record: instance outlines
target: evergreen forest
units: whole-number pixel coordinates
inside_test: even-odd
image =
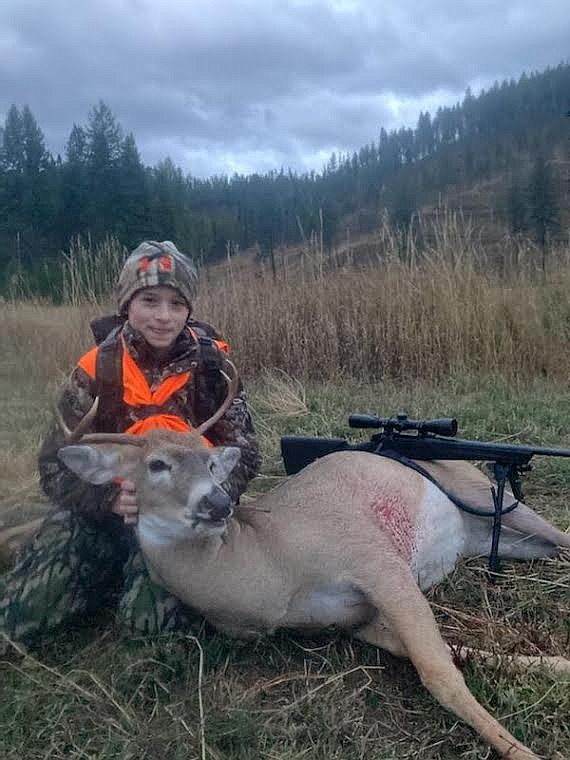
[[[388,219],[393,226],[406,231],[418,213],[427,214],[442,206],[460,209],[477,219],[492,218],[489,234],[531,234],[542,248],[567,235],[570,213],[570,64],[562,63],[542,71],[523,75],[517,80],[499,82],[475,96],[469,89],[459,104],[420,114],[416,128],[380,129],[369,143],[351,154],[332,154],[321,172],[299,173],[284,169],[263,174],[216,176],[205,179],[186,174],[167,157],[155,166],[144,166],[133,133],[126,134],[109,106],[101,101],[93,106],[84,125],[72,125],[63,156],[50,154],[41,128],[28,105],[11,105],[0,133],[0,280],[5,284],[18,273],[25,273],[39,293],[50,291],[50,267],[77,236],[96,244],[113,235],[127,248],[146,238],[173,240],[203,264],[255,246],[260,256],[269,256],[280,246],[297,245],[317,229],[324,247],[331,248],[350,235],[354,239],[376,228],[380,219]]]

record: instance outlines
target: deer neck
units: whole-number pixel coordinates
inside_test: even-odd
[[[203,561],[205,555],[210,559],[217,558],[221,560],[226,553],[231,553],[236,544],[240,544],[252,537],[255,529],[250,522],[234,515],[228,519],[225,534],[211,534],[206,529],[202,532],[175,519],[169,519],[160,514],[140,514],[137,529],[139,541],[144,553],[151,558],[162,554],[165,561],[171,561],[173,550],[178,554],[181,550],[187,558],[196,557],[198,561]]]

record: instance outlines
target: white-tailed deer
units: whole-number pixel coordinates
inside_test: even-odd
[[[86,436],[80,444],[62,448],[59,455],[68,467],[90,482],[99,484],[124,477],[136,482],[139,506],[138,537],[153,578],[186,603],[201,612],[213,626],[234,637],[249,637],[281,628],[314,629],[336,625],[365,641],[411,659],[426,687],[440,703],[468,723],[504,757],[520,760],[538,757],[503,728],[474,698],[453,663],[422,590],[449,574],[459,556],[478,554],[489,546],[490,523],[460,511],[433,483],[397,462],[368,453],[344,452],[325,456],[256,501],[256,510],[238,509],[234,512],[222,485],[239,458],[239,449],[233,447],[206,449],[197,433],[186,435],[155,431],[144,438],[117,436]],[[557,546],[570,546],[570,537],[551,526],[523,504],[507,516],[499,552],[503,556],[527,558],[556,554]]]

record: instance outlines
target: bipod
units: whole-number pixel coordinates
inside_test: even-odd
[[[522,488],[521,474],[531,469],[530,465],[503,464],[498,462],[493,462],[492,467],[497,486],[492,486],[491,490],[494,508],[492,538],[487,577],[491,583],[496,583],[499,569],[499,559],[498,555],[500,536],[502,525],[502,516],[511,512],[518,506],[523,497]],[[511,485],[516,501],[503,510],[504,493],[507,479]]]

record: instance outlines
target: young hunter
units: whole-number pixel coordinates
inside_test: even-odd
[[[91,325],[98,345],[82,357],[61,390],[58,406],[64,424],[73,430],[99,397],[97,416],[87,432],[128,432],[141,435],[155,426],[186,432],[212,416],[227,395],[227,385],[219,371],[227,345],[212,326],[190,318],[197,282],[195,266],[170,242],[148,242],[141,243],[126,261],[118,281],[118,316],[99,319]],[[12,571],[0,578],[0,631],[15,641],[32,642],[37,636],[49,633],[66,621],[90,614],[118,597],[118,619],[132,631],[153,634],[185,625],[186,618],[183,604],[150,581],[132,526],[137,522],[137,495],[133,482],[99,486],[84,483],[59,460],[56,453],[66,440],[57,415],[39,452],[40,485],[57,508],[47,519]],[[225,486],[235,502],[259,469],[258,447],[242,384],[228,410],[206,433],[211,444],[238,446],[242,455]]]

